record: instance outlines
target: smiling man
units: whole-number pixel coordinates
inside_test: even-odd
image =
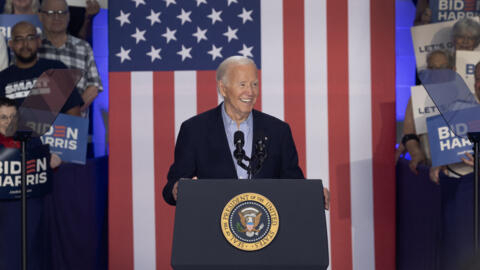
[[[168,181],[163,191],[163,195],[166,202],[172,205],[176,205],[178,180],[182,178],[215,179],[245,179],[250,178],[247,170],[236,162],[234,137],[237,131],[242,131],[244,135],[244,150],[246,156],[251,157],[256,155],[256,149],[252,145],[260,140],[264,142],[267,155],[260,169],[250,175],[251,178],[298,179],[304,179],[304,175],[298,164],[298,157],[290,128],[288,124],[274,117],[253,109],[259,93],[258,71],[256,65],[251,59],[240,56],[233,56],[224,60],[216,70],[217,90],[225,101],[215,108],[191,118],[182,123],[176,143],[174,161],[168,173]],[[328,207],[328,191],[325,189],[326,201],[326,207]],[[248,166],[249,162],[244,159],[244,164]]]

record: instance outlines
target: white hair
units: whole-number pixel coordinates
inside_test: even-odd
[[[227,82],[227,73],[229,69],[232,65],[246,65],[253,64],[257,69],[255,62],[251,59],[247,57],[239,56],[231,56],[227,58],[218,66],[218,67],[216,71],[216,81],[222,81],[225,85]]]

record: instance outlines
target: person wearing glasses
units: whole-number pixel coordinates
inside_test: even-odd
[[[6,97],[17,101],[17,106],[21,105],[32,89],[34,89],[37,78],[45,71],[49,69],[66,69],[67,67],[59,61],[43,59],[38,59],[37,51],[41,43],[40,37],[37,34],[35,26],[28,22],[22,21],[13,26],[12,31],[11,38],[8,43],[10,48],[13,52],[15,57],[15,64],[0,72],[0,97]],[[82,99],[78,92],[74,90],[61,110],[64,113],[76,116],[80,116],[80,107],[84,104]]]
[[[85,111],[97,96],[99,91],[103,90],[101,82],[94,58],[91,46],[85,41],[68,34],[67,29],[70,16],[68,6],[65,0],[43,0],[39,13],[39,17],[44,29],[44,37],[42,41],[42,45],[39,49],[39,56],[42,58],[61,61],[69,68],[79,69],[84,73],[77,85],[78,90],[83,99],[84,104],[80,110]]]

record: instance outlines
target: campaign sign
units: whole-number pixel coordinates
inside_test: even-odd
[[[466,17],[470,18],[478,15],[477,8],[480,2],[480,1],[476,0],[429,0],[430,8],[432,12],[432,22],[438,22],[462,19]]]
[[[446,21],[448,22],[435,23],[423,25],[415,26],[411,28],[412,37],[416,61],[418,71],[426,69],[427,65],[426,59],[427,55],[431,52],[439,49],[444,50],[453,51],[454,47],[454,44],[451,37],[452,27],[456,21]]]
[[[456,119],[454,124],[451,126],[447,124],[441,115],[430,117],[427,118],[428,135],[430,146],[430,150],[432,158],[432,166],[439,166],[461,162],[460,158],[464,156],[465,152],[473,153],[472,149],[473,145],[467,137],[467,132],[476,132],[480,131],[480,106],[462,110],[447,112],[445,116],[448,119]],[[457,120],[462,119],[461,121]]]
[[[8,40],[11,36],[11,28],[17,23],[21,21],[26,21],[31,23],[37,27],[37,30],[38,34],[42,33],[42,25],[37,15],[17,15],[5,14],[1,14],[0,17],[0,31]]]
[[[30,149],[27,142],[26,170],[27,196],[34,197],[42,196],[51,191],[51,186],[52,172],[49,166],[49,147],[45,145],[40,145]],[[21,197],[21,150],[14,148],[7,148],[0,145],[0,199],[17,199]]]
[[[67,0],[67,2],[68,6],[81,7],[86,7],[86,1],[88,0]],[[97,0],[97,3],[98,1],[100,7],[104,9],[108,9],[108,0]]]
[[[427,133],[427,129],[426,122],[427,117],[434,116],[440,114],[437,108],[425,89],[421,84],[417,86],[412,86],[411,91],[412,107],[414,119],[416,134],[422,134]]]
[[[51,152],[59,155],[63,162],[67,162],[81,164],[86,164],[86,154],[88,130],[88,119],[64,114],[59,114],[57,118],[50,128],[41,138],[42,142],[49,145]]]
[[[480,60],[480,51],[467,51],[458,50],[456,53],[456,71],[464,80],[466,84],[472,93],[475,94],[474,88],[475,80],[475,66]]]

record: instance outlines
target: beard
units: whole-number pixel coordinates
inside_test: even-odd
[[[24,57],[20,55],[15,55],[16,57],[16,61],[18,61],[24,64],[28,64],[33,62],[36,61],[37,57],[37,53],[32,53],[30,56],[26,57]]]

